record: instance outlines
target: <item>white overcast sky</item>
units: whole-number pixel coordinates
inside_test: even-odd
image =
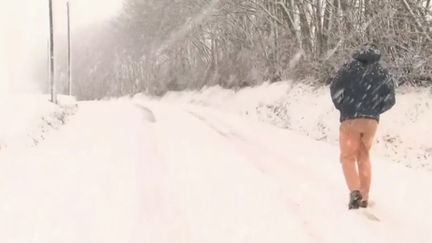
[[[48,30],[48,0],[0,0],[0,94],[9,93],[16,91],[32,91],[32,81],[31,68],[38,54],[46,53],[47,48]],[[69,0],[71,5],[71,16],[72,28],[75,29],[108,19],[118,13],[122,6],[122,0]],[[66,0],[53,0],[55,16],[55,31],[59,34],[66,32]]]

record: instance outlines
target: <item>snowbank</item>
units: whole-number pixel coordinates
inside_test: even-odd
[[[9,95],[0,97],[0,151],[9,148],[27,147],[36,145],[43,140],[46,135],[50,130],[58,128],[65,123],[68,116],[74,113],[77,106],[74,98],[65,96],[58,96],[59,103],[57,106],[49,101],[49,97],[44,95]]]
[[[296,131],[306,135],[316,140],[325,141],[335,144],[338,142],[339,114],[332,104],[328,87],[314,87],[304,84],[288,81],[271,84],[265,83],[256,87],[242,89],[238,91],[228,90],[217,87],[206,88],[200,91],[171,92],[160,98],[165,101],[179,103],[191,103],[204,106],[210,106],[218,109],[256,118],[262,121],[268,122],[280,127]],[[432,171],[432,144],[429,140],[432,136],[432,130],[429,126],[432,122],[432,90],[424,88],[411,89],[407,88],[399,88],[397,96],[397,104],[392,110],[382,116],[377,137],[377,143],[374,148],[375,152],[388,158],[395,162],[414,168],[421,168]],[[142,99],[146,97],[138,96]]]

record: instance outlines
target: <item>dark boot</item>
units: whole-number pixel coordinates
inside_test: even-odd
[[[362,196],[360,192],[361,191],[355,190],[350,193],[350,199],[349,204],[348,206],[350,210],[353,209],[358,209],[360,207],[361,199],[362,201]]]
[[[360,203],[360,207],[363,208],[367,208],[368,206],[368,201],[366,200],[362,200]]]

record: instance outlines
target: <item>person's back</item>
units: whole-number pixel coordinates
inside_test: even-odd
[[[348,64],[341,68],[331,86],[332,99],[337,109],[341,110],[341,121],[357,118],[371,118],[379,121],[379,116],[391,107],[394,103],[394,85],[393,80],[386,69],[379,63],[381,55],[378,50],[368,46],[365,46],[353,55],[354,60]]]
[[[349,209],[355,209],[361,207],[367,207],[368,202],[371,178],[371,170],[369,152],[372,146],[379,120],[380,115],[392,107],[395,103],[394,83],[389,73],[379,62],[381,55],[379,51],[373,46],[365,45],[353,55],[354,60],[340,69],[336,77],[331,84],[331,92],[332,100],[335,106],[340,112],[340,119],[341,123],[340,130],[340,146],[341,152],[340,157],[346,182],[350,191]]]

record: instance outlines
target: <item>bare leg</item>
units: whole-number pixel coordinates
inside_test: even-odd
[[[369,150],[367,149],[363,143],[360,145],[360,149],[358,159],[358,167],[360,183],[360,191],[364,200],[368,201],[370,187],[371,183],[371,175],[372,177],[370,158],[369,154]]]
[[[342,123],[340,131],[340,149],[341,153],[340,157],[345,178],[348,187],[351,192],[355,190],[360,190],[360,181],[356,163],[359,148],[360,144],[360,134],[359,134],[351,129],[350,128],[349,122],[345,123]]]

